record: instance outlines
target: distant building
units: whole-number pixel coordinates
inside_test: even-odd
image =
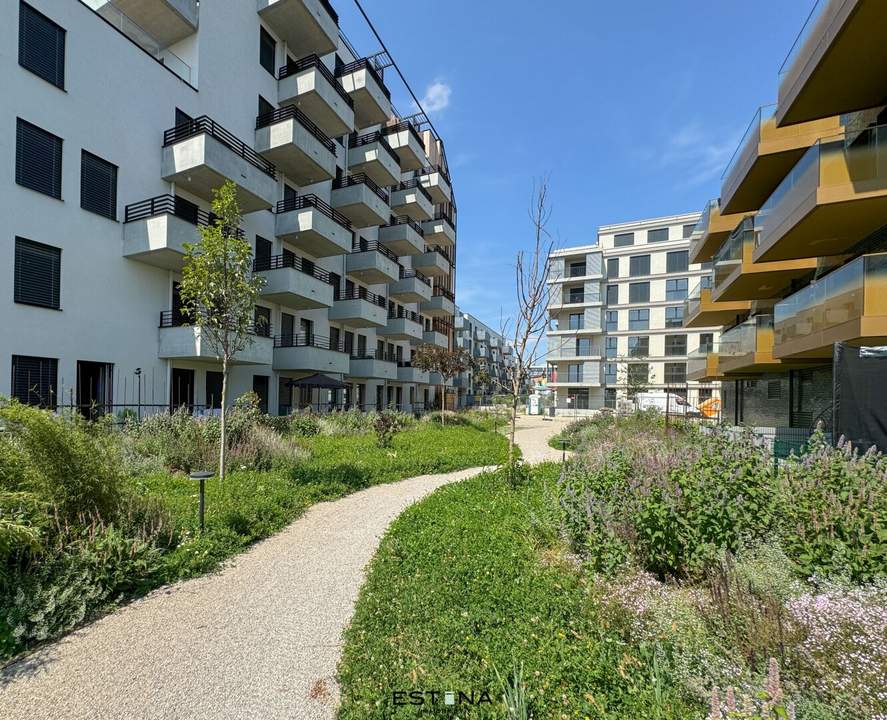
[[[455,346],[464,349],[472,356],[474,366],[453,380],[458,390],[460,406],[471,404],[475,396],[492,395],[510,391],[508,371],[513,362],[513,350],[501,334],[469,313],[465,313],[456,307],[454,327]],[[481,368],[485,369],[490,382],[484,386],[478,382],[478,371]]]

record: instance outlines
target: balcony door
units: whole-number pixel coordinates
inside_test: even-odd
[[[170,404],[172,409],[177,409],[183,407],[187,408],[189,412],[193,411],[194,403],[194,380],[195,374],[193,369],[173,368],[171,378],[172,385],[170,391]]]
[[[113,364],[87,361],[77,361],[77,405],[80,412],[86,417],[92,419],[111,411],[113,400],[112,392],[113,384]]]

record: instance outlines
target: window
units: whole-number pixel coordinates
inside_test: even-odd
[[[606,304],[611,305],[618,304],[618,285],[607,285],[606,290]]]
[[[23,67],[59,88],[64,89],[65,73],[65,45],[66,31],[54,22],[22,1],[19,11],[19,64]]]
[[[686,272],[689,268],[688,251],[685,250],[681,251],[667,252],[667,264],[666,271],[670,273],[673,272]]]
[[[645,363],[635,363],[627,365],[627,380],[628,384],[637,386],[645,384],[649,382],[649,365]]]
[[[686,239],[690,237],[694,231],[696,226],[695,224],[685,224],[682,228],[682,239]]]
[[[27,356],[12,355],[12,366],[11,395],[21,403],[48,408],[55,408],[56,402],[58,363],[58,359]]]
[[[677,301],[686,299],[688,292],[688,278],[681,278],[677,279],[666,279],[666,301]]]
[[[87,210],[116,221],[117,185],[117,175],[118,167],[88,152],[83,149],[81,159],[81,207]]]
[[[575,277],[582,276],[586,275],[586,264],[583,260],[583,262],[571,262],[569,268],[569,277]]]
[[[606,319],[605,317],[606,325],[606,331],[611,332],[618,330],[618,311],[606,311]]]
[[[679,334],[675,335],[665,335],[665,356],[682,356],[687,354],[687,335],[683,334]]]
[[[629,311],[629,330],[645,330],[649,329],[649,309],[637,309]]]
[[[258,97],[258,115],[261,116],[267,115],[273,113],[275,109],[273,104],[260,95]]]
[[[341,332],[339,328],[331,326],[329,333],[329,345],[330,349],[338,350],[342,351],[344,348],[344,344],[340,344],[341,342]]]
[[[669,240],[669,228],[660,228],[647,231],[647,243],[664,242]]]
[[[253,375],[253,392],[258,396],[259,402],[259,409],[262,414],[268,414],[269,392],[269,376],[259,375]]]
[[[629,336],[628,341],[628,353],[629,357],[649,357],[649,336]]]
[[[617,384],[617,363],[605,363],[604,368],[604,380],[605,384],[612,385]]]
[[[568,364],[568,382],[582,382],[582,371],[583,367],[582,364]]]
[[[260,65],[273,75],[275,75],[276,67],[275,68],[276,41],[264,28],[260,28]]]
[[[14,302],[56,309],[60,309],[60,249],[21,238],[15,237],[14,283]]]
[[[769,380],[767,384],[767,399],[770,400],[777,399],[781,399],[782,395],[782,383],[778,380]]]
[[[699,352],[713,352],[713,333],[703,333],[699,335]]]
[[[616,358],[618,354],[618,338],[614,337],[606,337],[605,342],[605,354],[607,358]]]
[[[638,255],[629,258],[629,277],[650,275],[650,255]]]
[[[260,306],[255,306],[254,313],[254,327],[256,335],[264,337],[269,337],[271,334],[271,310],[268,308]]]
[[[270,266],[270,261],[272,254],[272,242],[269,240],[257,235],[255,243],[255,259],[258,267],[266,267]]]
[[[615,409],[616,407],[616,388],[605,388],[604,397],[604,405],[606,408]]]
[[[713,395],[712,388],[699,388],[698,393],[698,397],[700,402],[710,399]]]
[[[582,303],[584,300],[584,290],[583,286],[578,288],[569,288],[569,303]]]
[[[664,382],[667,384],[682,384],[687,382],[686,367],[686,363],[664,363]]]
[[[614,247],[623,247],[630,246],[634,244],[634,233],[625,233],[621,234],[614,235]]]
[[[16,167],[16,183],[61,200],[62,144],[62,139],[38,127],[19,118],[17,124]]]
[[[619,278],[619,258],[608,258],[607,261],[607,277],[615,278]]]
[[[650,282],[642,282],[640,283],[631,283],[629,286],[629,303],[634,303],[649,302],[650,298]]]
[[[683,306],[677,306],[675,307],[669,307],[665,308],[665,324],[666,328],[677,327],[683,327]]]
[[[583,329],[584,325],[584,315],[580,313],[576,314],[570,314],[569,319],[569,329],[572,330]]]
[[[223,377],[222,372],[207,371],[205,378],[205,400],[207,408],[212,409],[221,409],[221,400]]]
[[[577,338],[575,342],[575,353],[577,357],[587,357],[592,355],[592,347],[590,338]]]

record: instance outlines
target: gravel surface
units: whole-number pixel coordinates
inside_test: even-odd
[[[220,572],[163,588],[44,648],[0,672],[0,718],[35,720],[223,719],[334,718],[337,691],[334,676],[340,652],[341,633],[349,622],[366,567],[388,525],[402,510],[440,486],[479,474],[482,468],[421,477],[368,488],[337,501],[315,505],[283,531],[238,556]]]
[[[570,419],[523,415],[518,417],[515,436],[516,443],[521,448],[523,459],[530,464],[548,461],[560,461],[562,456],[561,451],[550,447],[548,443],[549,439],[560,432],[565,425],[574,419]]]

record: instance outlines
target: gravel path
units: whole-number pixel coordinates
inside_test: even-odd
[[[548,443],[549,439],[560,432],[563,427],[574,419],[570,419],[523,415],[518,417],[515,436],[516,443],[521,448],[523,459],[530,464],[548,461],[561,461],[561,451],[550,447]]]
[[[336,501],[315,505],[283,531],[235,558],[221,572],[161,589],[35,653],[0,673],[0,718],[36,720],[261,719],[333,718],[336,699],[335,671],[339,656],[341,633],[349,622],[366,567],[388,525],[402,510],[440,486],[479,474],[482,468],[421,477],[367,489]]]

